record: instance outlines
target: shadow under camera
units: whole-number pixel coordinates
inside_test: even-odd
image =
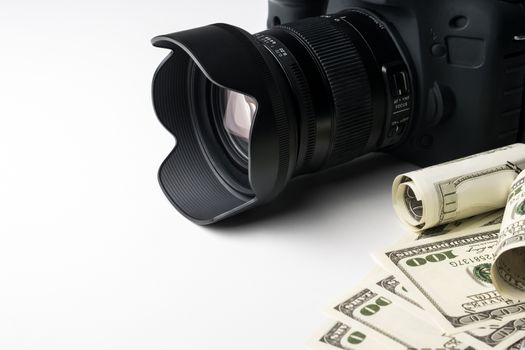
[[[280,196],[268,203],[210,226],[210,229],[220,231],[229,231],[233,228],[246,228],[260,224],[292,218],[297,219],[308,218],[321,212],[326,212],[335,207],[351,201],[365,202],[370,194],[379,191],[389,194],[393,180],[398,174],[416,169],[417,166],[402,161],[388,154],[380,153],[371,153],[340,166],[326,170],[322,172],[303,176],[293,179]],[[330,200],[323,199],[328,193]]]

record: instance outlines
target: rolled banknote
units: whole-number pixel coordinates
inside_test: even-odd
[[[494,262],[491,268],[491,275],[493,283],[496,287],[500,294],[511,299],[525,301],[525,170],[518,175],[513,183],[508,198],[494,255]]]
[[[511,186],[521,169],[525,168],[525,145],[520,143],[511,145],[400,175],[395,178],[392,190],[392,201],[396,213],[403,223],[411,230],[417,232],[501,208],[505,207]]]

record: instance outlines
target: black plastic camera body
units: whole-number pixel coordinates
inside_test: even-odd
[[[388,0],[331,0],[327,1],[313,0],[269,0],[268,26],[294,22],[302,18],[343,12],[352,9],[366,10],[382,18],[391,31],[394,39],[408,65],[414,91],[410,131],[405,141],[393,147],[390,151],[411,162],[421,165],[433,164],[504,145],[525,141],[525,2],[521,0]]]

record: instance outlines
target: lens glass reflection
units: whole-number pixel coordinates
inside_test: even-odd
[[[224,100],[223,125],[232,143],[237,150],[243,157],[248,158],[249,154],[248,148],[250,137],[251,128],[254,120],[257,109],[257,101],[251,97],[231,90],[225,89],[224,92]]]

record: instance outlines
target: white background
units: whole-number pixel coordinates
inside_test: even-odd
[[[67,1],[0,0],[0,349],[188,349],[261,349],[301,349],[324,321],[323,308],[361,279],[374,265],[369,254],[394,242],[403,232],[390,205],[390,186],[395,174],[415,168],[385,155],[375,155],[318,176],[299,179],[275,203],[217,227],[199,227],[183,218],[166,200],[157,183],[155,172],[175,142],[155,118],[150,99],[151,76],[167,52],[149,45],[153,36],[216,22],[227,22],[255,32],[265,29],[266,0],[259,0]]]

